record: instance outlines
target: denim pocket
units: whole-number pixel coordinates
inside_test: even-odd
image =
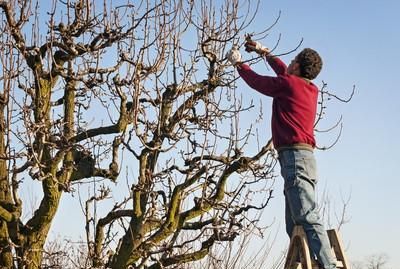
[[[298,163],[296,159],[297,159],[293,151],[286,151],[280,158],[281,174],[284,179],[284,189],[286,190],[296,185],[298,180],[296,175],[298,168]]]
[[[317,182],[317,171],[316,162],[313,153],[309,151],[303,150],[298,150],[294,151],[286,151],[280,156],[281,174],[285,181],[285,190],[291,187],[298,185],[300,180],[305,180],[309,182],[314,186]]]
[[[318,180],[318,175],[316,162],[315,158],[312,154],[305,156],[304,155],[302,159],[303,165],[303,169],[302,173],[304,173],[304,177],[309,180],[316,184]]]
[[[281,174],[282,176],[285,180],[286,181],[287,179],[295,176],[296,167],[295,162],[295,158],[294,154],[291,154],[291,152],[283,152],[285,153],[280,156],[279,157],[279,161],[281,169]]]

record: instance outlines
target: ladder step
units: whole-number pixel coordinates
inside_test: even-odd
[[[343,262],[341,261],[337,261],[336,266],[338,268],[344,268]]]
[[[343,262],[338,260],[337,260],[336,264],[336,268],[344,268]],[[318,269],[320,268],[318,264],[314,261],[313,260],[312,267],[314,269]]]
[[[302,266],[300,262],[297,262],[293,269],[302,269]],[[343,262],[339,261],[337,261],[336,267],[339,268],[343,268],[344,266],[343,267]],[[312,269],[320,269],[319,265],[318,264],[314,262],[312,265]]]
[[[302,269],[302,266],[300,262],[296,262],[296,263],[293,269]],[[338,268],[343,268],[344,266],[342,261],[337,261],[336,266]],[[320,269],[319,265],[315,262],[313,262],[312,265],[312,269]]]

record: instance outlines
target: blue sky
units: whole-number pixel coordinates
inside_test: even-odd
[[[370,255],[384,253],[390,257],[387,269],[400,268],[400,258],[398,254],[398,243],[400,239],[400,230],[397,225],[400,221],[400,196],[398,192],[400,188],[400,178],[398,174],[400,145],[400,121],[397,117],[400,113],[400,90],[398,85],[400,57],[400,17],[398,13],[400,2],[392,0],[377,1],[345,0],[327,1],[308,0],[302,1],[276,0],[262,0],[258,15],[254,24],[255,31],[273,23],[280,10],[281,17],[278,23],[271,31],[269,36],[262,40],[265,46],[273,46],[281,33],[281,40],[276,52],[284,53],[294,48],[303,39],[302,48],[311,47],[319,51],[325,63],[321,75],[314,81],[320,86],[324,80],[334,93],[345,98],[351,92],[352,86],[356,85],[356,93],[350,104],[331,104],[328,108],[328,125],[343,114],[344,129],[340,140],[334,148],[323,152],[316,152],[320,178],[318,190],[320,195],[325,189],[335,206],[340,207],[342,198],[351,197],[346,213],[350,221],[343,226],[341,233],[350,261],[363,260]],[[271,232],[278,231],[278,239],[274,251],[277,256],[287,245],[288,241],[284,229],[282,181],[279,177],[276,183],[275,197],[265,211],[264,218],[265,223],[273,223]],[[333,137],[325,134],[316,136],[320,144],[329,144]],[[53,224],[54,232],[65,225],[65,218],[56,218]],[[238,83],[238,91],[243,94],[248,94],[250,90],[246,85]],[[258,65],[255,70],[260,73],[271,74],[271,70],[267,70],[264,65]],[[269,99],[254,92],[251,98],[260,98],[267,105]],[[82,223],[70,223],[69,229],[82,229]],[[269,118],[271,110],[269,106],[264,104],[265,119]],[[71,204],[63,203],[61,209],[71,210]],[[282,57],[288,64],[294,54]],[[265,130],[269,133],[269,124],[267,120]],[[243,58],[248,57],[242,48]]]
[[[343,1],[304,1],[274,0],[262,2],[256,24],[262,25],[272,23],[280,9],[281,13],[280,21],[272,30],[270,36],[263,40],[264,45],[275,44],[275,39],[280,33],[282,37],[277,53],[292,49],[303,38],[302,48],[311,47],[319,51],[324,61],[324,69],[315,81],[320,86],[322,80],[326,82],[333,93],[345,97],[351,92],[352,86],[356,85],[356,93],[350,104],[333,104],[328,107],[328,116],[333,121],[343,114],[344,129],[339,143],[330,150],[316,153],[320,177],[318,192],[326,190],[334,203],[339,207],[343,196],[346,200],[350,195],[350,201],[346,212],[350,221],[341,229],[342,236],[350,261],[363,260],[370,255],[384,253],[390,257],[386,268],[400,268],[400,259],[398,252],[400,213],[400,177],[398,172],[399,162],[400,142],[398,138],[400,134],[399,106],[400,94],[398,83],[400,56],[400,18],[398,14],[400,1]],[[276,216],[277,224],[283,226],[283,207],[282,182],[277,180],[275,198],[266,214]],[[332,138],[325,135],[316,135],[320,143],[328,142]],[[259,66],[256,71],[267,74],[271,72]],[[288,64],[293,55],[282,57]],[[283,240],[285,235],[282,227],[278,233]],[[271,108],[265,107],[267,118]]]

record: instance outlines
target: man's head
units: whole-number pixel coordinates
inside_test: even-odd
[[[320,72],[322,67],[322,60],[318,53],[314,50],[309,48],[305,48],[298,54],[288,67],[288,73],[291,74],[303,77],[307,79],[311,80],[315,79]]]

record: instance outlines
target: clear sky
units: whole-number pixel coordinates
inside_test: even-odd
[[[272,23],[281,10],[281,19],[263,41],[264,45],[274,45],[279,34],[283,35],[276,52],[286,52],[296,47],[299,41],[303,38],[302,48],[311,47],[319,51],[324,61],[323,71],[315,82],[320,85],[323,79],[334,94],[345,97],[351,92],[352,86],[356,85],[356,93],[350,104],[333,104],[328,107],[328,118],[334,122],[339,116],[343,115],[344,130],[338,144],[330,150],[316,153],[320,177],[320,181],[318,189],[320,193],[326,189],[333,202],[340,208],[341,199],[350,196],[350,201],[346,213],[350,220],[342,229],[341,233],[349,259],[355,261],[365,259],[369,255],[384,253],[390,257],[387,269],[400,269],[400,258],[398,254],[400,237],[400,194],[399,156],[400,150],[400,121],[398,117],[400,113],[400,90],[397,82],[400,77],[400,18],[399,14],[400,4],[398,0],[373,1],[369,0],[307,0],[303,1],[283,0],[262,0],[258,16],[254,25],[259,25],[260,29]],[[282,182],[279,177],[276,186],[275,197],[263,216],[268,224],[275,221],[272,228],[278,230],[277,254],[288,242],[284,230]],[[317,135],[321,145],[335,139],[328,135]],[[56,218],[52,228],[57,231],[66,219]],[[256,71],[266,74],[272,73],[260,64]],[[245,93],[250,90],[243,83],[237,90]],[[270,107],[264,106],[266,119],[270,117]],[[295,54],[282,57],[287,64]],[[63,203],[63,207],[71,209],[71,205]],[[267,97],[255,95],[267,102]],[[82,229],[82,223],[78,223],[76,229]]]
[[[350,200],[346,213],[350,220],[342,229],[341,233],[349,259],[354,261],[363,260],[369,255],[385,253],[390,257],[386,268],[393,269],[400,268],[399,244],[400,238],[400,194],[399,158],[400,146],[400,119],[400,89],[398,85],[400,57],[400,17],[397,13],[400,9],[400,2],[393,0],[376,1],[365,0],[310,1],[271,0],[262,2],[256,24],[271,24],[279,11],[282,11],[280,21],[272,30],[271,35],[263,40],[264,45],[274,44],[278,34],[283,35],[276,53],[292,49],[303,38],[303,47],[312,47],[319,51],[324,61],[323,71],[315,82],[320,85],[323,79],[334,94],[345,97],[351,92],[352,85],[356,85],[356,93],[350,104],[328,106],[328,117],[334,121],[342,114],[344,127],[339,143],[331,150],[316,153],[319,169],[320,181],[318,191],[323,192],[325,188],[333,201],[340,208],[342,196],[346,200],[350,195]],[[281,228],[279,233],[284,239],[283,218],[283,207],[282,182],[277,180],[275,198],[267,212],[268,216],[274,215]],[[333,138],[325,135],[316,135],[321,145]],[[267,74],[271,72],[261,67],[255,71]],[[292,54],[282,59],[288,63],[293,56]],[[264,107],[268,116],[270,108]]]

